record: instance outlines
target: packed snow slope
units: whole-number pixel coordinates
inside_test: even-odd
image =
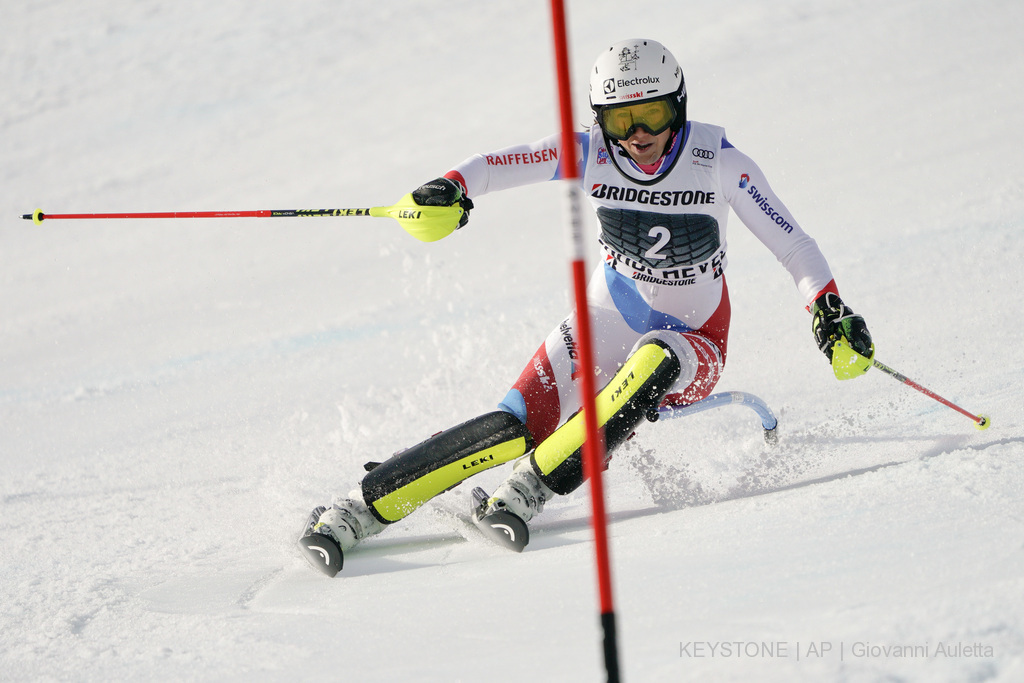
[[[470,486],[457,488],[351,553],[338,579],[315,574],[299,555],[294,540],[309,510],[356,486],[363,466],[495,406],[543,338],[569,309],[560,188],[552,183],[479,198],[469,226],[437,244],[419,244],[390,220],[362,218],[24,222],[20,214],[360,207],[390,203],[470,155],[537,139],[558,129],[547,2],[154,1],[6,2],[0,53],[0,678],[7,680],[121,680],[596,681],[602,676],[587,487],[548,506],[521,556],[489,547],[459,520]],[[988,431],[879,372],[837,383],[811,339],[809,318],[787,274],[737,220],[731,221],[729,282],[734,311],[728,368],[718,388],[760,395],[780,417],[778,448],[765,446],[754,413],[737,406],[643,427],[606,474],[621,659],[625,681],[1024,680],[1024,346],[1021,333],[1024,190],[1019,161],[1024,144],[1024,3],[992,0],[649,2],[569,2],[576,117],[586,123],[587,72],[598,52],[617,39],[646,35],[668,44],[685,67],[692,119],[724,125],[732,142],[754,158],[828,257],[846,301],[868,320],[882,361],[993,422]],[[499,467],[474,482],[492,488],[508,471]]]

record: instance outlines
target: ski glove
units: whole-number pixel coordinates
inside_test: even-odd
[[[826,356],[831,364],[833,360],[833,349],[837,341],[844,337],[852,350],[869,359],[873,353],[872,339],[863,317],[853,312],[836,293],[826,292],[817,298],[812,305],[812,330],[818,347]]]
[[[463,208],[464,212],[460,220],[458,228],[465,226],[469,219],[469,212],[473,207],[473,201],[464,196],[460,185],[456,182],[447,178],[441,177],[424,184],[411,193],[414,201],[421,206],[452,206],[457,204]]]

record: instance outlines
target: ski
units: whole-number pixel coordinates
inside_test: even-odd
[[[341,549],[337,542],[330,536],[314,531],[320,516],[326,509],[322,506],[313,510],[298,543],[303,554],[313,567],[332,578],[340,572],[343,566],[344,557]]]
[[[489,496],[482,488],[476,487],[472,492],[474,502],[472,520],[475,526],[489,539],[499,545],[516,552],[522,552],[529,542],[529,530],[527,524],[518,516],[508,511],[497,511],[486,513],[487,503]]]

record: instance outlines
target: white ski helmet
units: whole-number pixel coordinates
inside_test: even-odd
[[[682,70],[673,55],[659,42],[647,39],[630,39],[614,43],[597,58],[590,76],[590,102],[598,122],[604,130],[601,111],[606,108],[629,105],[640,101],[664,99],[673,106],[675,115],[669,126],[674,131],[680,130],[686,123],[686,89]],[[658,132],[646,126],[653,135]]]

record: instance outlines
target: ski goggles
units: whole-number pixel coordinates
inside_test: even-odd
[[[608,136],[617,140],[625,140],[632,136],[638,128],[642,128],[652,135],[657,135],[668,129],[677,116],[676,107],[667,99],[658,99],[629,104],[603,106],[598,119],[602,129]]]

